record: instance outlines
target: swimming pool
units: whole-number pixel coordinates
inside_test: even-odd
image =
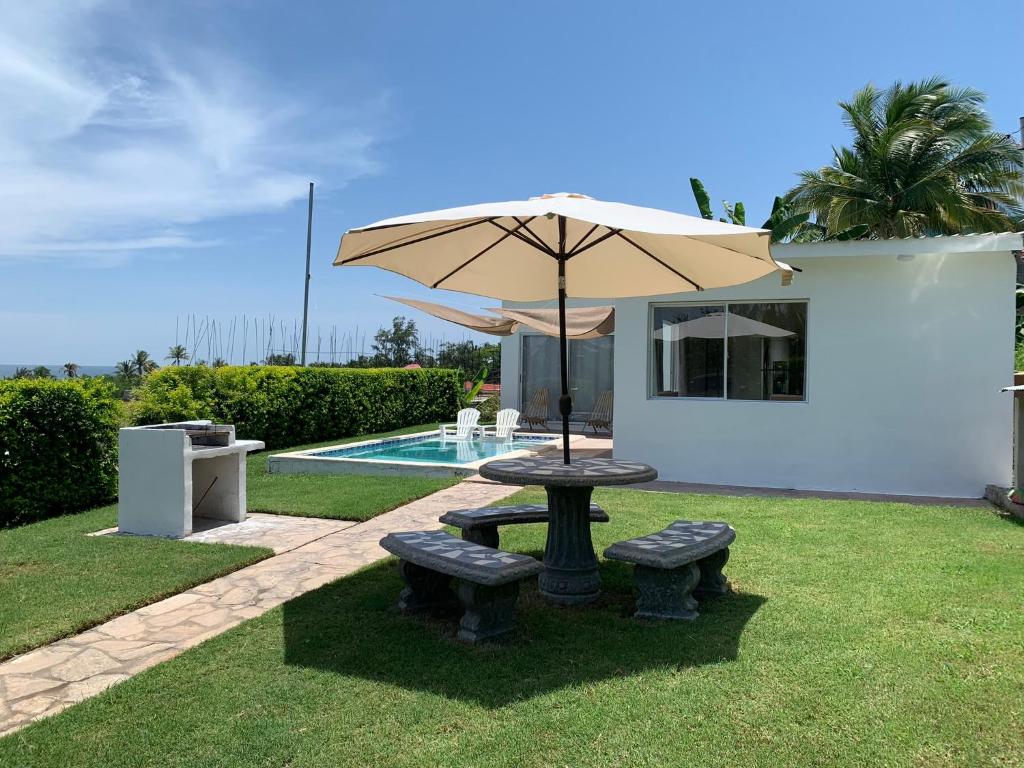
[[[325,457],[341,457],[375,459],[387,461],[410,461],[414,462],[467,464],[524,449],[536,449],[541,442],[547,442],[551,438],[518,438],[511,441],[483,440],[443,440],[437,437],[423,437],[374,445],[319,450],[311,455]]]
[[[497,457],[523,456],[558,444],[560,435],[515,433],[511,442],[477,438],[469,440],[441,439],[436,430],[410,435],[380,439],[273,455],[268,459],[268,471],[272,473],[359,474],[378,474],[382,475],[409,474],[433,476],[467,476],[476,474],[481,465]]]

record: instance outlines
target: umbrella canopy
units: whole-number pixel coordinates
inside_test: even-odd
[[[769,250],[769,232],[665,211],[593,199],[583,195],[564,193],[514,201],[467,206],[394,218],[350,230],[342,236],[334,265],[379,267],[410,277],[425,285],[511,301],[559,300],[559,309],[563,453],[565,464],[570,460],[568,438],[571,401],[568,391],[565,297],[615,298],[695,291],[741,284],[779,271],[791,273],[791,269],[773,260]]]
[[[695,319],[663,326],[654,333],[655,339],[676,339],[691,338],[720,339],[726,337],[755,336],[775,338],[794,336],[795,332],[732,313],[715,312]]]
[[[573,339],[592,339],[609,335],[615,331],[615,308],[608,306],[590,307],[568,308],[565,311],[567,337]],[[557,337],[560,333],[558,309],[535,308],[523,309],[495,308],[489,310],[509,319],[515,320],[544,334]]]
[[[383,297],[404,304],[444,320],[455,323],[475,331],[482,333],[500,336],[508,336],[514,333],[518,324],[514,319],[474,314],[444,305],[420,300],[390,296],[385,296]]]
[[[561,194],[516,201],[466,206],[388,219],[346,232],[341,241],[335,265],[377,266],[408,276],[426,285],[511,301],[535,301],[556,298],[560,263],[564,263],[567,294],[576,298],[620,298],[701,290],[744,283],[786,268],[773,260],[769,251],[769,232],[665,211],[591,199],[583,195]]]
[[[557,309],[522,309],[488,308],[487,311],[499,316],[482,315],[468,312],[442,304],[401,297],[384,296],[389,299],[420,310],[431,315],[481,333],[499,336],[513,335],[522,323],[544,334],[557,337],[559,333],[559,318]],[[566,308],[566,333],[570,339],[590,339],[608,335],[614,331],[614,306]]]

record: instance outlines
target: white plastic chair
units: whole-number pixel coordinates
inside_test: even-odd
[[[457,415],[457,420],[455,424],[444,424],[440,425],[440,435],[442,439],[452,438],[457,439],[468,439],[472,437],[481,430],[478,424],[480,417],[480,412],[474,408],[467,408],[459,411]]]
[[[519,428],[519,422],[520,412],[514,409],[503,409],[496,414],[496,425],[485,425],[481,427],[483,437],[493,437],[500,440],[511,440],[513,435],[514,430]]]

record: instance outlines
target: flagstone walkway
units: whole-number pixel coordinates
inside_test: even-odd
[[[390,531],[441,529],[437,516],[451,509],[487,505],[509,496],[519,488],[483,482],[463,482],[360,524],[270,515],[250,515],[247,523],[213,528],[195,538],[272,546],[277,554],[265,560],[115,619],[75,636],[50,644],[0,664],[0,737],[31,722],[56,713],[270,609],[387,556],[377,542]]]

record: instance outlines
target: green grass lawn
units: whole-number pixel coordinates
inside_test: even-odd
[[[402,617],[393,608],[400,586],[393,559],[311,592],[63,713],[0,741],[0,765],[22,766],[411,766],[1020,766],[1024,688],[1024,528],[984,510],[837,501],[711,497],[607,491],[594,494],[613,520],[593,528],[598,551],[615,540],[656,530],[676,518],[729,520],[739,532],[727,570],[737,593],[705,605],[694,623],[637,622],[630,618],[631,572],[621,563],[601,562],[606,594],[596,606],[558,610],[541,603],[531,585],[523,591],[518,635],[504,646],[467,647],[455,642],[452,624]],[[524,526],[503,531],[503,547],[540,554],[544,526]]]
[[[212,579],[271,554],[267,549],[181,542],[138,537],[88,537],[84,534],[116,525],[116,504],[86,512],[0,531],[0,660],[82,630],[111,618]],[[266,473],[267,458],[272,452],[263,452],[248,457],[248,510],[363,521],[455,483],[455,479],[401,477],[270,475]],[[385,434],[392,435],[431,429],[437,425],[423,425]],[[371,435],[330,441],[319,445],[328,445],[375,437]],[[317,446],[297,446],[289,451]]]
[[[263,558],[271,552],[262,548],[202,544],[141,537],[89,537],[84,534],[116,525],[116,506],[110,506],[0,531],[0,659],[91,627],[111,617],[166,597]]]
[[[455,484],[458,478],[443,478],[349,475],[301,475],[267,474],[267,459],[271,454],[341,444],[361,440],[437,429],[437,424],[417,426],[378,435],[365,435],[249,455],[248,461],[248,507],[250,511],[361,521],[366,520],[424,496]]]

